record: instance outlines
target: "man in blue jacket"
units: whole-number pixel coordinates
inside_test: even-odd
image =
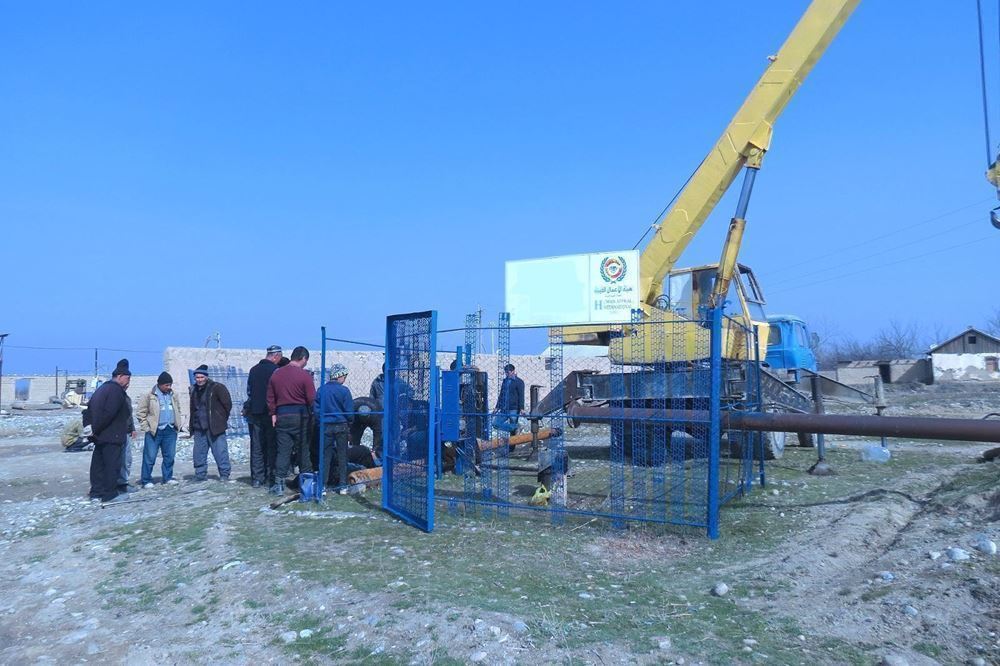
[[[131,401],[126,392],[131,376],[127,359],[121,359],[112,374],[112,380],[101,384],[89,401],[88,409],[95,445],[90,468],[90,497],[93,501],[110,502],[119,496],[118,481],[122,469],[123,455],[129,436],[135,432]]]
[[[338,363],[331,366],[328,382],[319,389],[315,398],[314,409],[318,424],[322,422],[323,438],[322,444],[326,471],[324,478],[326,484],[331,485],[335,482],[331,479],[334,459],[337,466],[337,485],[342,486],[342,492],[346,492],[348,452],[350,425],[353,420],[353,399],[351,391],[344,385],[349,372],[344,365]],[[336,453],[334,457],[334,444],[336,444]]]
[[[496,413],[493,423],[494,427],[512,435],[518,432],[518,417],[524,410],[524,382],[516,375],[515,366],[508,363],[505,367],[505,377],[501,385],[495,409]]]

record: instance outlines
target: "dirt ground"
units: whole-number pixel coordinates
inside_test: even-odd
[[[571,521],[557,527],[532,516],[488,520],[454,513],[439,505],[436,532],[424,535],[381,512],[378,493],[334,497],[319,505],[294,504],[271,511],[266,493],[249,488],[245,441],[233,442],[236,483],[185,483],[136,492],[132,501],[102,508],[86,501],[90,453],[63,454],[57,432],[75,413],[61,412],[0,419],[0,648],[0,664],[95,663],[158,664],[280,662],[332,663],[855,664],[1000,664],[1000,557],[973,548],[982,535],[1000,542],[1000,463],[978,463],[978,456],[993,445],[890,441],[891,460],[885,465],[860,461],[859,449],[871,440],[828,437],[833,477],[813,477],[804,472],[815,460],[814,450],[796,448],[767,466],[768,485],[723,509],[721,540],[708,542],[701,531],[647,527],[616,530],[601,521]],[[977,418],[1000,410],[1000,386],[891,387],[889,397],[897,414]],[[177,474],[191,477],[190,439],[178,446]],[[711,593],[718,582],[730,588],[722,597]]]

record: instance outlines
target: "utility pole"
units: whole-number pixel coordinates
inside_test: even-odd
[[[4,333],[0,335],[0,407],[2,407],[2,378],[3,356],[3,348],[6,337],[10,334]]]
[[[94,348],[94,379],[97,379],[98,375],[98,348]]]

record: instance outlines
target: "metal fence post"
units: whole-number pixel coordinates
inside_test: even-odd
[[[325,476],[324,469],[324,439],[325,435],[324,422],[324,417],[321,404],[320,410],[317,415],[318,427],[318,452],[316,488],[317,489],[315,499],[316,503],[320,503],[323,497]],[[326,357],[327,335],[325,326],[321,326],[321,354],[320,377],[320,389],[323,386],[326,366]]]
[[[551,518],[552,524],[559,525],[564,524],[568,491],[566,473],[565,445],[562,433],[565,427],[563,407],[550,414],[550,426],[557,434],[549,439],[547,447],[551,455],[551,460],[553,484],[551,502],[552,511]],[[557,404],[561,406],[565,404],[562,390],[564,351],[564,335],[562,327],[549,327],[549,381],[551,389],[559,395]]]
[[[825,433],[816,433],[817,455],[817,461],[808,471],[808,473],[819,476],[831,475],[835,472],[829,465],[826,460],[825,451]],[[823,394],[821,384],[821,377],[818,375],[811,375],[811,392],[814,405],[814,413],[819,414],[824,414],[825,410]]]
[[[719,535],[719,495],[720,429],[720,412],[722,365],[721,351],[723,310],[721,305],[710,309],[711,322],[710,355],[709,442],[708,497],[707,533],[710,539],[717,539]]]

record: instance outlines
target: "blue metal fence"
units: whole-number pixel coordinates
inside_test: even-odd
[[[755,458],[763,455],[761,436],[722,427],[726,411],[760,411],[761,403],[755,331],[715,310],[698,320],[636,312],[631,322],[614,326],[606,354],[583,357],[564,343],[573,328],[549,328],[546,355],[515,355],[511,338],[523,335],[544,342],[542,331],[510,330],[509,319],[502,313],[496,325],[482,326],[479,317],[468,317],[465,328],[441,332],[456,335],[451,370],[438,369],[436,315],[432,311],[387,318],[383,466],[383,507],[424,531],[433,529],[435,500],[447,502],[450,510],[501,518],[514,509],[540,513],[559,524],[571,515],[604,518],[621,527],[631,522],[657,522],[704,528],[712,539],[720,536],[719,507],[751,488]],[[514,422],[511,433],[501,428],[505,400],[491,401],[490,395],[503,396],[505,368],[511,362],[532,396],[526,413]],[[475,347],[483,336],[493,342],[487,352]]]
[[[502,313],[496,326],[485,329],[493,341],[495,375],[486,384],[500,392],[506,364],[513,361],[521,378],[539,394],[527,417],[520,420],[532,435],[515,439],[496,427],[490,440],[465,438],[457,471],[462,483],[447,474],[437,482],[438,498],[472,513],[502,516],[514,509],[547,513],[555,524],[572,515],[602,517],[621,527],[630,522],[655,522],[701,527],[713,538],[719,535],[719,507],[749,489],[753,472],[753,453],[760,450],[760,437],[751,433],[722,429],[723,413],[728,410],[760,410],[754,332],[716,310],[697,321],[635,312],[633,321],[614,327],[606,355],[583,358],[563,342],[574,330],[570,327],[548,329],[548,351],[544,358],[512,354],[508,319]],[[468,401],[450,397],[451,423],[497,418],[490,410],[468,411]],[[579,407],[602,408],[600,417]],[[516,335],[530,336],[534,332],[517,329]]]
[[[436,357],[436,311],[388,316],[386,331],[386,358],[383,433],[383,508],[420,529],[431,532],[434,522],[434,475],[437,459],[436,432],[438,371]]]

